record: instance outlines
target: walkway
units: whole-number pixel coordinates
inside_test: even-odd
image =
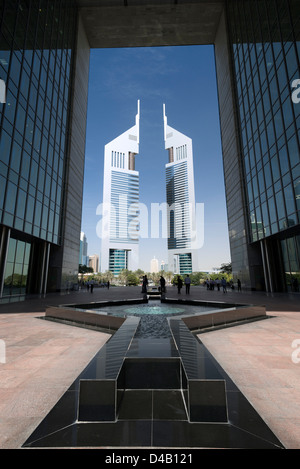
[[[115,299],[141,298],[140,287],[121,288],[95,289],[92,294],[84,290],[67,294],[52,294],[44,298],[33,298],[27,301],[0,305],[0,345],[5,345],[5,363],[0,363],[0,448],[19,448],[49,411],[108,338],[108,334],[41,320],[47,305],[65,304]],[[227,292],[227,295],[217,291],[207,291],[202,287],[192,287],[189,297],[193,299],[258,304],[265,304],[270,319],[202,334],[200,338],[266,422],[286,448],[300,449],[300,363],[300,315],[300,294],[289,295],[277,294]],[[167,292],[167,297],[178,298],[177,290],[171,286]],[[291,346],[294,340],[299,340],[299,353]],[[186,298],[184,289],[180,296]]]

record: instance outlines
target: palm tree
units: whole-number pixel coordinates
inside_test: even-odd
[[[168,284],[169,282],[169,285],[172,281],[174,275],[173,272],[169,271],[165,272],[162,273],[164,274],[162,274],[166,280]]]
[[[103,276],[108,281],[111,283],[114,278],[114,276],[113,272],[108,270],[108,272],[107,270]]]

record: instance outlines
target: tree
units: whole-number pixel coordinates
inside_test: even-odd
[[[141,277],[144,275],[144,271],[141,269],[137,269],[134,273],[136,276]]]
[[[127,281],[128,273],[129,273],[128,269],[123,269],[119,272],[118,277],[118,281],[121,283],[119,284],[127,285]]]
[[[206,280],[207,275],[203,272],[192,272],[194,273],[190,274],[191,282],[194,285],[199,285],[205,278]]]
[[[157,285],[158,285],[161,274],[160,272],[151,272],[149,275],[150,280],[152,280],[156,286]]]
[[[103,281],[105,278],[105,280],[110,282],[111,283],[114,277],[114,275],[112,271],[107,270],[103,275],[102,277]]]
[[[169,271],[165,272],[163,272],[162,276],[166,279],[167,283],[171,283],[172,280],[174,275],[173,272]]]
[[[127,285],[131,285],[136,286],[139,284],[139,277],[133,273],[131,272],[129,272],[127,278]]]
[[[232,274],[232,264],[231,262],[229,263],[225,263],[221,264],[220,271],[220,273]]]
[[[89,267],[85,265],[79,264],[79,273],[82,274],[89,273],[93,273],[94,271],[92,267]]]

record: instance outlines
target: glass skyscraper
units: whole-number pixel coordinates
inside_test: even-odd
[[[72,80],[72,69],[76,24],[76,11],[72,1],[24,1],[8,0],[0,3],[0,77],[6,84],[6,104],[0,104],[0,207],[1,241],[1,263],[2,275],[1,292],[4,296],[18,293],[44,291],[47,275],[50,246],[60,246],[62,241],[62,219],[64,215],[64,189],[66,181],[66,175],[68,136],[68,124],[70,105],[70,88]]]
[[[196,221],[193,158],[192,140],[167,124],[167,118],[164,105],[163,109],[165,149],[168,150],[169,161],[166,165],[166,191],[168,226],[168,264],[172,271],[177,274],[190,274],[198,270],[198,253],[197,244]]]
[[[256,250],[261,252],[262,262],[260,275],[267,290],[297,290],[300,279],[300,153],[299,149],[300,107],[292,98],[293,81],[300,78],[299,62],[300,58],[300,2],[287,0],[277,1],[228,1],[228,19],[239,122],[242,166],[245,189],[245,208],[248,219],[248,230],[249,244]]]
[[[116,277],[122,269],[137,270],[139,265],[139,173],[135,167],[135,158],[139,151],[140,102],[138,100],[138,108],[134,126],[105,145],[104,156],[103,199],[102,237],[101,242],[101,268],[102,272],[111,271]]]

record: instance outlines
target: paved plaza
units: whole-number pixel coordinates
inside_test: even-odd
[[[83,290],[62,294],[50,294],[43,298],[36,297],[23,301],[0,304],[0,334],[3,363],[0,363],[0,449],[21,448],[23,444],[84,368],[109,338],[110,334],[43,320],[45,309],[48,305],[55,305],[109,300],[133,299],[142,297],[141,287],[111,287],[109,290],[105,288],[95,288],[93,293]],[[226,295],[221,291],[208,291],[201,286],[192,288],[189,298],[207,301],[265,305],[268,316],[267,320],[257,321],[204,333],[199,335],[200,339],[243,393],[284,446],[288,449],[300,449],[300,294],[268,294],[256,292],[245,292],[229,291]],[[166,297],[187,299],[184,289],[179,296],[175,287],[168,287]]]

